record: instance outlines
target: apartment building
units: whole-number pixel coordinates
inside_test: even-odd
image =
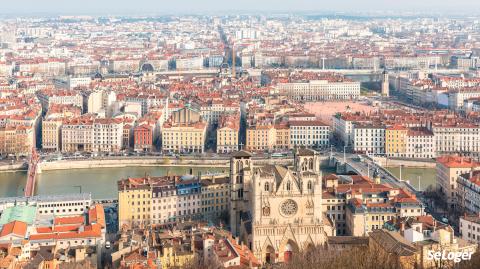
[[[465,215],[460,217],[459,222],[459,232],[462,239],[471,243],[478,244],[480,244],[480,216],[477,214],[473,215],[469,215],[465,214]]]
[[[216,220],[222,218],[226,221],[229,212],[230,194],[230,181],[228,177],[213,176],[210,178],[207,176],[201,180],[201,203],[202,207],[201,212],[205,219]]]
[[[61,151],[61,129],[64,120],[75,117],[79,117],[81,114],[81,108],[73,105],[64,105],[52,104],[46,114],[42,122],[42,149],[49,151]]]
[[[407,132],[406,142],[406,148],[405,157],[411,158],[430,159],[436,156],[436,150],[434,136],[432,132],[426,128],[410,128]]]
[[[213,99],[215,100],[209,100],[201,104],[199,108],[201,117],[209,124],[215,124],[219,123],[219,119],[226,114],[233,114],[240,115],[240,107],[239,103],[221,99],[219,100]]]
[[[221,116],[219,121],[218,126],[216,133],[217,138],[216,141],[216,147],[217,153],[230,153],[239,150],[239,142],[240,120],[240,114],[229,114]]]
[[[345,145],[352,145],[354,134],[353,136],[354,123],[368,123],[371,121],[363,115],[359,113],[338,113],[332,117],[333,127],[333,132],[336,138],[340,141]]]
[[[89,118],[73,118],[64,120],[61,131],[61,144],[62,152],[93,152],[93,119]]]
[[[188,124],[173,124],[168,122],[163,125],[162,132],[162,151],[166,152],[185,153],[187,152],[192,153],[203,153],[205,149],[205,142],[206,136],[207,124],[203,122],[192,123]]]
[[[247,127],[246,134],[246,144],[245,146],[247,150],[254,151],[271,151],[275,149],[276,143],[276,137],[277,133],[273,125],[256,125]]]
[[[375,154],[385,154],[385,126],[380,124],[356,123],[353,126],[353,151],[358,153]]]
[[[153,125],[147,123],[143,123],[135,127],[133,131],[134,137],[134,151],[140,152],[151,151],[154,149],[153,140],[154,130],[154,126],[151,126]]]
[[[469,172],[477,167],[480,167],[480,163],[471,158],[453,155],[445,155],[436,158],[436,174],[437,188],[446,198],[447,205],[452,208],[456,207],[458,194],[457,191],[458,187],[457,180],[460,175],[464,174]]]
[[[294,100],[303,101],[335,100],[344,100],[357,99],[360,95],[360,83],[351,81],[315,80],[306,82],[279,83],[277,86],[279,93],[288,97]]]
[[[458,176],[457,181],[457,204],[459,208],[467,212],[475,214],[480,214],[480,171],[472,171],[471,169],[469,173],[462,174]]]
[[[389,157],[406,157],[407,147],[407,140],[408,128],[400,125],[397,125],[386,128],[385,133],[385,154]]]
[[[0,127],[0,154],[3,156],[13,155],[18,156],[28,156],[35,145],[35,131],[33,126],[27,126],[19,125],[15,126],[9,124],[3,127]]]
[[[207,128],[207,123],[203,121],[198,110],[194,109],[189,106],[173,112],[169,120],[163,124],[161,132],[162,142],[162,151],[167,152],[183,153],[187,152],[192,153],[203,153],[205,149],[205,145]]]
[[[177,222],[195,220],[200,219],[214,221],[223,217],[228,210],[229,202],[228,198],[230,185],[227,177],[219,175],[201,176],[183,175],[185,176],[175,176],[132,178],[123,179],[118,182],[119,210],[119,225],[139,225],[143,224],[166,225]]]
[[[118,182],[118,205],[119,203],[118,212],[119,228],[124,225],[128,225],[131,227],[138,225],[146,224],[150,223],[151,217],[151,205],[152,197],[151,185],[149,184],[150,178],[128,178]]]
[[[467,154],[471,156],[479,156],[480,152],[480,127],[477,125],[472,123],[454,122],[439,122],[432,124],[431,130],[434,134],[436,153],[437,156],[441,155],[458,153]]]
[[[329,147],[330,141],[330,126],[322,121],[316,120],[311,120],[307,121],[289,121],[290,133],[290,145],[295,146],[303,146],[320,148],[320,147],[324,148]]]
[[[44,111],[47,111],[51,104],[58,104],[69,105],[69,104],[77,106],[83,109],[83,97],[80,92],[72,90],[63,90],[45,89],[37,92],[37,96],[41,104]]]
[[[94,120],[93,127],[93,152],[118,152],[122,149],[123,135],[123,121],[120,119],[102,118],[98,118]]]
[[[369,178],[362,176],[345,176],[329,175],[324,180],[325,189],[322,196],[322,209],[330,218],[335,224],[337,235],[346,235],[361,236],[368,235],[371,231],[382,228],[385,222],[397,217],[414,217],[424,215],[424,210],[420,201],[412,194],[402,189],[393,188],[387,185],[377,183]]]
[[[288,124],[284,123],[280,124],[276,124],[274,127],[275,131],[275,144],[274,149],[283,151],[291,149],[290,138],[291,137],[290,132],[290,128]]]

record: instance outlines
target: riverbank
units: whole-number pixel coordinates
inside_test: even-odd
[[[24,171],[28,170],[28,166],[27,163],[23,162],[18,162],[16,163],[0,163],[0,172],[11,172]]]
[[[63,160],[51,162],[43,162],[39,163],[38,173],[41,173],[45,171],[56,170],[81,169],[106,168],[144,167],[187,167],[191,166],[200,167],[206,167],[225,168],[229,166],[229,161],[220,159],[167,159],[169,158],[141,159],[136,158],[134,159],[107,159],[73,160]]]
[[[373,157],[374,160],[380,165],[384,167],[398,167],[403,166],[401,167],[420,168],[435,168],[436,164],[435,160],[431,159],[403,159],[379,157]]]

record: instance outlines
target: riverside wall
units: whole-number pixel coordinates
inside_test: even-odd
[[[137,166],[140,167],[146,167],[161,166],[170,167],[174,166],[183,167],[187,166],[208,167],[228,167],[230,161],[219,159],[197,159],[183,160],[161,158],[157,159],[110,159],[76,160],[63,160],[51,162],[43,162],[39,163],[37,172],[40,173],[44,171],[55,170],[78,169],[105,168],[116,168]]]
[[[386,158],[382,157],[373,157],[374,160],[382,166],[385,167],[399,167],[401,166],[405,167],[418,168],[434,168],[436,167],[436,163],[434,160],[426,159],[404,160],[406,159],[396,159],[388,158],[388,161]]]
[[[207,167],[228,168],[230,164],[230,159],[225,157],[207,158],[194,158],[190,157],[178,158],[153,158],[149,157],[143,158],[114,158],[92,159],[77,159],[49,161],[42,161],[38,163],[37,173],[41,173],[44,171],[57,170],[80,169],[105,168],[117,168],[138,166],[139,167],[187,167],[191,166],[196,167]],[[293,165],[293,158],[289,157],[281,158],[254,158],[253,159],[255,166],[261,166],[269,164],[291,166]],[[29,169],[27,163],[20,162],[22,163],[6,164],[0,164],[0,172],[11,172]],[[320,156],[322,166],[328,165],[328,156]]]
[[[28,164],[24,162],[18,162],[16,163],[10,164],[4,163],[0,164],[0,172],[12,172],[25,170],[25,172],[28,168]]]

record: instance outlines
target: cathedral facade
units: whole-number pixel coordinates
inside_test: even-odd
[[[238,216],[239,223],[236,231],[240,233],[240,238],[247,242],[258,259],[265,263],[287,262],[292,259],[292,256],[301,251],[306,251],[310,248],[325,243],[327,235],[333,235],[333,228],[327,219],[323,217],[322,206],[322,182],[319,157],[318,153],[312,150],[300,149],[295,151],[293,168],[277,165],[267,165],[259,167],[253,167],[250,159],[249,174],[250,179],[242,181],[248,186],[248,192],[242,192],[246,202],[242,204],[247,213],[243,211]],[[237,214],[236,210],[232,207],[232,214]],[[248,199],[244,196],[248,193]]]

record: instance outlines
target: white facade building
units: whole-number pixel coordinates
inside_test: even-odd
[[[329,100],[344,100],[357,99],[360,95],[360,82],[352,82],[348,81],[340,82],[330,82],[326,80],[313,80],[309,82],[289,83],[279,83],[277,86],[279,93],[295,100],[306,101]]]
[[[355,123],[353,129],[353,150],[354,152],[370,154],[385,154],[385,126],[381,125]]]
[[[311,147],[328,147],[330,143],[330,128],[327,124],[317,120],[312,121],[292,121],[289,123],[290,129],[290,146],[301,145]]]

